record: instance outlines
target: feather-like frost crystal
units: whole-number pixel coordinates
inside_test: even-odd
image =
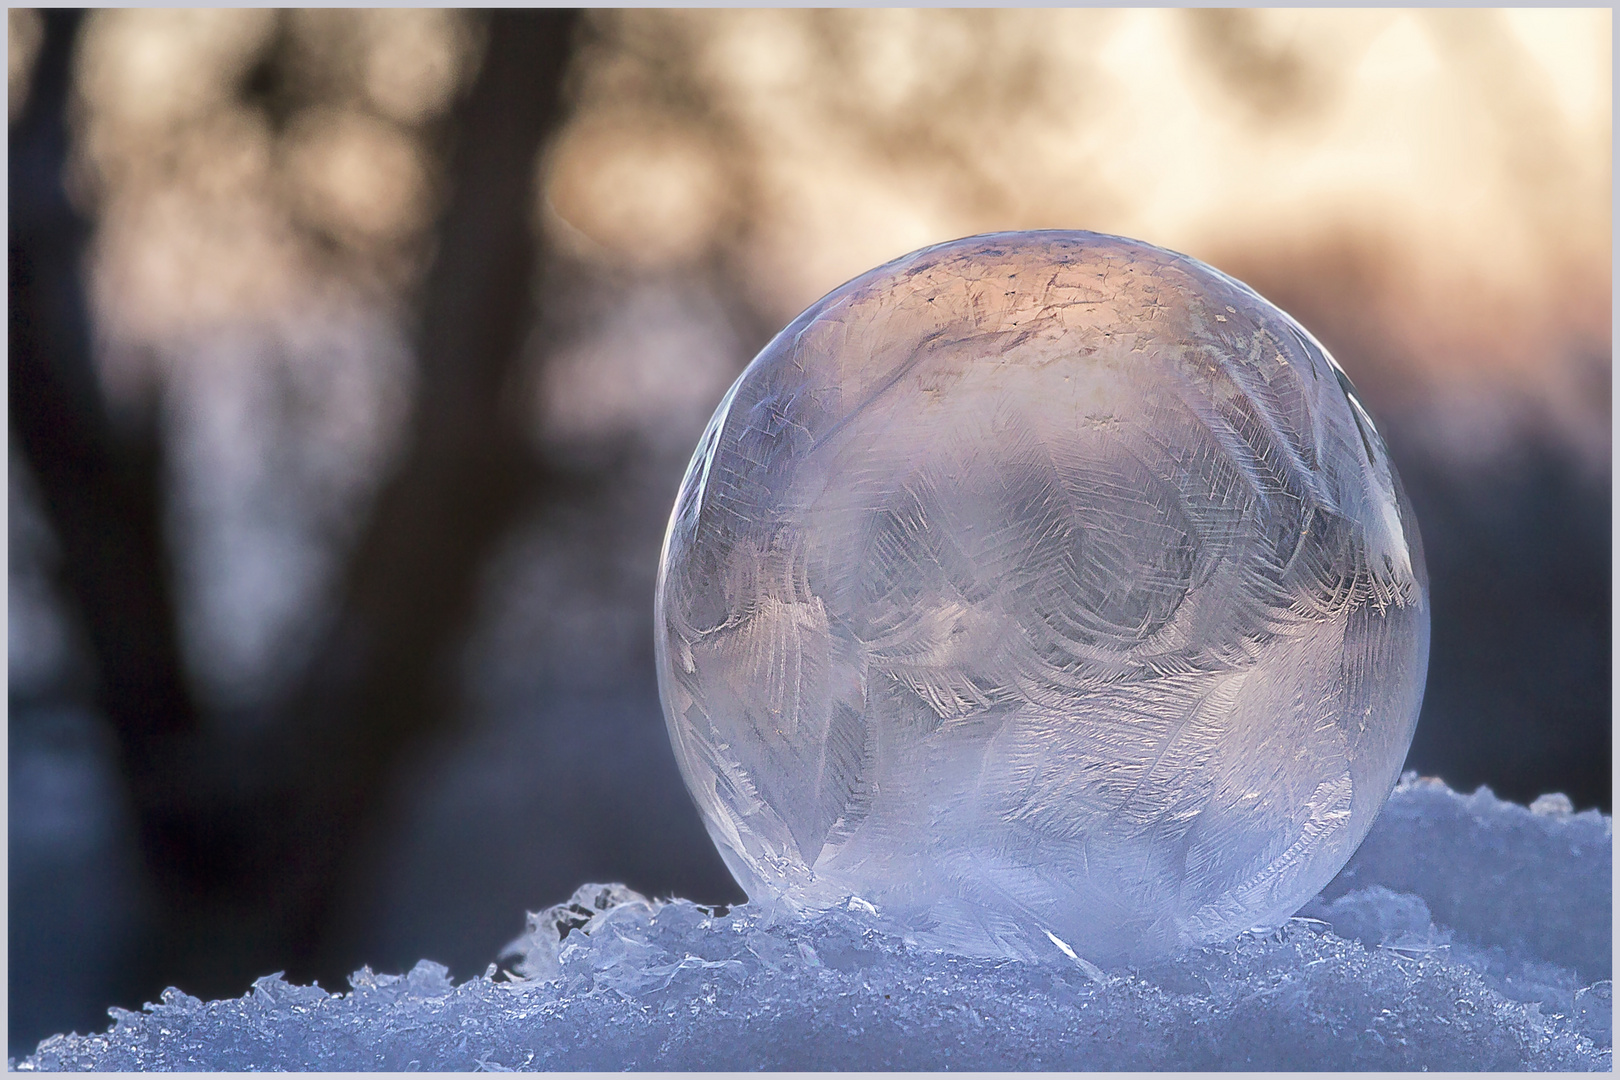
[[[1396,782],[1423,698],[1429,638],[1428,586],[1417,525],[1381,437],[1342,370],[1301,325],[1241,283],[1192,259],[1131,240],[1077,231],[985,235],[923,249],[854,279],[805,311],[757,356],[723,399],[693,458],[673,510],[657,586],[656,649],[666,722],[682,773],[728,866],[754,900],[806,911],[862,900],[919,939],[972,955],[1023,957],[1064,950],[1101,963],[1143,958],[1286,920],[1346,863]]]

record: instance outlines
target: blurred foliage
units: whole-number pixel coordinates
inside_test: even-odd
[[[1139,237],[1231,267],[1291,261],[1365,325],[1359,351],[1398,350],[1403,369],[1389,379],[1383,396],[1448,395],[1482,379],[1576,417],[1583,451],[1607,460],[1607,417],[1593,417],[1569,355],[1607,346],[1610,207],[1609,15],[1605,12],[1188,10],[1178,11],[634,11],[593,13],[600,37],[580,60],[577,114],[551,154],[548,210],[582,256],[641,267],[721,257],[732,281],[779,325],[832,286],[900,253],[933,241],[995,229],[1079,226]],[[1361,258],[1371,278],[1347,298],[1328,265],[1340,250]],[[1452,449],[1470,455],[1480,443],[1465,436]]]

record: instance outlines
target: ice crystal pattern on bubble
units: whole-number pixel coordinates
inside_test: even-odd
[[[802,909],[828,908],[854,894],[920,938],[975,955],[1030,956],[1058,945],[1100,962],[1143,957],[1281,921],[1321,888],[1352,854],[1396,781],[1419,712],[1429,647],[1427,583],[1417,525],[1379,434],[1339,366],[1294,320],[1236,280],[1186,257],[1126,239],[1074,231],[986,235],[924,249],[857,278],[811,307],[765,347],[723,399],[696,452],[673,511],[659,579],[656,622],[661,692],[678,763],[724,858],[752,898]]]

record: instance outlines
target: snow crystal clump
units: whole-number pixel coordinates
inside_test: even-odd
[[[340,995],[266,976],[241,999],[203,1002],[172,989],[141,1014],[114,1010],[114,1026],[104,1034],[54,1036],[17,1067],[22,1070],[533,1069],[1462,1070],[1607,1070],[1611,1068],[1610,920],[1612,821],[1597,813],[1539,812],[1407,777],[1350,865],[1306,911],[1280,928],[1139,965],[1103,968],[1060,953],[1043,961],[991,961],[923,948],[859,900],[801,921],[746,905],[729,911],[643,897],[616,884],[585,886],[567,902],[531,917],[502,971],[454,985],[442,967],[425,961],[404,977],[358,972]]]

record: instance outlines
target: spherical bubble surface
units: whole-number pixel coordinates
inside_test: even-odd
[[[657,587],[656,644],[666,721],[684,777],[727,864],[753,899],[800,909],[828,908],[856,895],[928,942],[976,955],[1036,956],[1057,944],[1099,963],[1140,959],[1285,920],[1349,859],[1398,777],[1421,704],[1430,635],[1427,580],[1417,526],[1383,442],[1342,370],[1297,322],[1239,282],[1189,258],[1131,240],[1080,231],[980,235],[922,250],[854,279],[804,312],[751,363],[721,403],[696,452],[673,510]]]

